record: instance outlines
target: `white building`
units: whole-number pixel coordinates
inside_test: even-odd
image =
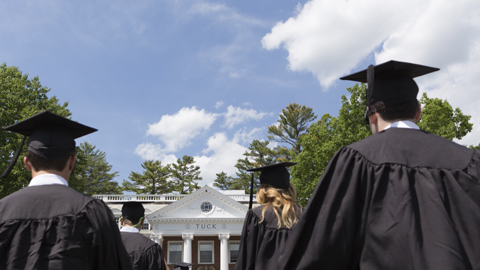
[[[239,244],[245,216],[248,209],[249,195],[242,191],[220,191],[206,186],[188,195],[94,195],[95,198],[101,199],[107,203],[118,221],[121,215],[121,209],[124,202],[131,201],[139,201],[143,203],[145,209],[146,221],[141,232],[161,245],[168,265],[172,267],[172,263],[181,261],[193,263],[192,270],[228,270],[233,269],[238,255]]]

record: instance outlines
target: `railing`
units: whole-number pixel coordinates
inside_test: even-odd
[[[105,202],[114,202],[112,203],[118,202],[118,203],[131,201],[148,202],[173,202],[181,199],[189,195],[181,194],[162,194],[158,195],[142,194],[129,195],[119,194],[101,194],[97,195],[93,195],[92,197],[103,200]],[[243,195],[224,195],[234,200],[240,202],[247,202],[251,199],[249,194]],[[253,196],[254,201],[256,201],[256,195]]]

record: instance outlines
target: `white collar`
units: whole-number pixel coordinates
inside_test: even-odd
[[[139,229],[138,229],[134,227],[122,227],[120,231],[123,232],[134,233],[138,233],[140,232]]]
[[[56,185],[56,184],[68,186],[68,182],[62,177],[58,175],[54,174],[42,174],[33,178],[28,186],[35,186],[52,185]]]
[[[420,129],[414,122],[406,120],[400,120],[402,121],[397,121],[387,126],[387,127],[383,129],[386,130],[390,128],[399,128],[416,129]]]

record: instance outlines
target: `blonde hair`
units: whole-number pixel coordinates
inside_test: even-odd
[[[288,191],[281,189],[274,188],[268,185],[262,184],[260,188],[257,193],[257,199],[260,204],[265,205],[262,211],[262,219],[259,223],[263,223],[265,216],[265,210],[271,205],[278,220],[278,227],[279,229],[283,223],[290,230],[298,221],[298,217],[294,206],[296,203],[296,191],[291,182]],[[279,213],[279,212],[281,212],[281,218]]]

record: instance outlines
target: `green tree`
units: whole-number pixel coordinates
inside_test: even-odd
[[[83,142],[77,149],[77,162],[74,173],[70,176],[69,186],[78,190],[88,195],[99,194],[120,194],[122,191],[117,182],[113,179],[118,176],[118,171],[112,172],[111,173],[112,167],[106,160],[106,154],[87,142]]]
[[[214,181],[214,182],[213,186],[216,187],[220,188],[222,190],[229,190],[232,185],[234,181],[232,177],[227,175],[228,174],[222,171],[221,173],[216,174],[217,178]]]
[[[250,145],[247,151],[243,154],[245,157],[237,160],[235,167],[237,168],[237,177],[233,178],[233,182],[228,189],[235,190],[244,190],[248,193],[250,192],[251,180],[251,173],[246,170],[267,165],[291,160],[292,151],[285,147],[278,146],[274,148],[269,148],[270,141],[266,141],[254,140]],[[259,186],[259,180],[258,178],[260,173],[254,173],[254,191],[255,193]]]
[[[471,145],[468,147],[471,149],[480,149],[480,142],[477,146]]]
[[[68,118],[71,114],[67,108],[68,102],[60,104],[58,99],[54,96],[50,97],[46,96],[50,89],[42,86],[38,77],[29,79],[28,74],[24,74],[16,67],[9,67],[4,63],[0,65],[0,99],[2,102],[0,108],[0,126],[5,127],[32,116],[46,110]],[[21,155],[18,159],[16,164],[9,176],[5,178],[0,178],[0,198],[19,190],[28,185],[31,178],[30,172],[28,172],[23,164],[23,156]],[[22,136],[18,134],[9,132],[0,132],[0,170],[6,170],[11,159],[21,140]],[[24,144],[22,153],[26,153],[26,147]]]
[[[172,164],[171,170],[173,182],[173,190],[181,193],[182,194],[189,194],[197,189],[201,188],[196,181],[202,180],[202,177],[199,176],[201,172],[199,166],[194,165],[195,162],[193,157],[186,155],[184,155],[182,159],[178,159],[176,164]]]
[[[172,190],[171,183],[168,181],[170,176],[171,176],[170,165],[162,166],[161,161],[157,160],[147,160],[142,163],[143,172],[141,173],[134,172],[132,171],[129,176],[130,182],[124,180],[122,184],[124,190],[129,191],[133,191],[137,194],[163,194],[170,193]]]
[[[268,135],[267,136],[269,140],[289,144],[297,155],[301,152],[301,138],[307,130],[310,123],[314,121],[317,117],[313,112],[312,108],[304,106],[295,103],[291,103],[286,109],[282,109],[282,113],[279,115],[278,125],[273,125],[268,128]]]
[[[459,108],[453,109],[451,105],[447,101],[436,98],[428,98],[427,94],[424,92],[419,102],[422,104],[422,117],[418,124],[421,129],[451,140],[455,139],[461,139],[472,130],[473,124],[469,123],[471,116],[464,115]]]
[[[237,168],[236,177],[233,178],[233,184],[228,188],[231,190],[243,190],[247,193],[250,193],[250,190],[252,174],[246,170],[254,168],[254,163],[249,160],[250,159],[246,158],[246,157],[242,159],[238,159],[236,164],[235,167]],[[254,175],[254,193],[258,187],[258,175]]]

